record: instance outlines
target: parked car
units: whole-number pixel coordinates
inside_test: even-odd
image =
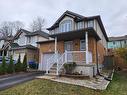
[[[9,57],[5,57],[6,63],[9,64],[10,60],[10,58]],[[2,64],[2,60],[3,56],[0,56],[0,64]],[[18,62],[15,60],[13,60],[13,63],[16,64]]]

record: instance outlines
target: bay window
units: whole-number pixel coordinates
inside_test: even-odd
[[[63,21],[60,25],[60,29],[59,27],[60,32],[65,32],[72,31],[72,20],[67,20]]]

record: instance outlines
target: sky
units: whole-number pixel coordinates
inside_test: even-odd
[[[67,10],[80,14],[87,17],[88,16],[100,15],[105,28],[106,32],[108,36],[118,36],[127,35],[127,0],[0,0],[0,22],[7,21],[17,21],[15,20],[21,21],[25,24],[25,28],[28,29],[30,25],[29,25],[32,21],[34,19],[39,16],[40,17],[44,18],[46,20],[45,27],[47,28],[49,27]]]

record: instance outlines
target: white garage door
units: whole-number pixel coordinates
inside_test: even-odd
[[[40,62],[38,70],[45,71],[46,71],[46,67],[47,59],[48,59],[54,54],[52,53],[44,53],[46,54],[42,54],[41,57],[41,64]]]

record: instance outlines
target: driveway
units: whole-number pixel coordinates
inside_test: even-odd
[[[3,90],[10,87],[14,86],[14,85],[22,83],[30,80],[35,79],[36,76],[39,76],[44,74],[41,72],[29,72],[27,73],[22,73],[13,75],[5,76],[0,76],[0,90]]]

